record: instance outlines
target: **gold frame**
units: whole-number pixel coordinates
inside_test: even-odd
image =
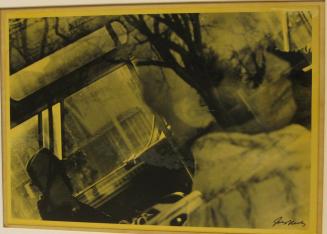
[[[2,74],[1,84],[2,104],[2,134],[3,156],[4,220],[5,226],[9,227],[40,228],[74,229],[78,230],[107,231],[125,232],[130,231],[184,232],[215,233],[308,233],[312,234],[321,232],[322,212],[321,206],[322,200],[323,149],[324,91],[324,32],[324,11],[322,2],[298,2],[254,3],[248,2],[246,3],[215,3],[149,4],[99,6],[61,7],[43,8],[41,12],[38,8],[32,9],[11,9],[1,10],[1,18]],[[11,199],[10,184],[10,157],[9,146],[10,142],[9,131],[10,122],[9,91],[9,50],[8,31],[9,33],[7,19],[17,17],[22,17],[69,16],[102,15],[106,14],[111,15],[143,13],[176,13],[203,12],[207,13],[220,12],[234,12],[237,6],[237,12],[243,12],[248,11],[253,12],[277,10],[289,10],[304,9],[313,11],[320,16],[313,18],[313,33],[312,37],[313,63],[313,77],[319,77],[320,79],[313,80],[312,113],[312,140],[311,161],[312,165],[311,172],[311,208],[310,219],[311,227],[308,231],[288,230],[276,230],[241,228],[217,228],[193,227],[179,227],[141,226],[118,224],[70,223],[51,221],[21,220],[12,218],[10,214],[10,203]]]

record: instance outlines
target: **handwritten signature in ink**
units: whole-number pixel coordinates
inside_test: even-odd
[[[273,221],[272,227],[273,225],[273,227],[277,225],[289,225],[287,226],[294,225],[302,225],[304,227],[306,225],[305,222],[301,220],[302,221],[297,221],[292,219],[284,220],[285,219],[281,216],[279,217],[274,220]]]

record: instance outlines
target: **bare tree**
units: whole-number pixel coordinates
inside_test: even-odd
[[[228,118],[223,107],[215,88],[224,77],[224,73],[229,70],[226,66],[226,62],[221,60],[216,52],[205,44],[202,39],[202,35],[201,31],[203,27],[200,22],[200,15],[197,13],[189,14],[166,14],[144,15],[126,15],[124,18],[130,26],[134,27],[141,35],[147,39],[159,56],[158,60],[149,60],[139,61],[137,65],[154,65],[161,66],[173,69],[178,76],[197,91],[218,123],[222,125],[229,125],[233,124],[232,118]],[[252,53],[251,58],[255,63],[257,71],[250,75],[255,77],[257,86],[260,81],[261,77],[264,73],[265,68],[256,63],[256,53]]]
[[[214,50],[206,45],[203,41],[202,31],[215,26],[207,22],[205,26],[201,21],[200,23],[200,14],[196,13],[189,14],[161,14],[139,15],[129,15],[113,17],[78,17],[72,21],[74,25],[68,24],[59,18],[45,18],[33,23],[37,24],[44,29],[36,50],[31,51],[29,48],[27,34],[27,19],[22,19],[19,28],[13,26],[13,31],[11,34],[11,48],[16,50],[24,59],[24,64],[15,65],[12,61],[12,73],[29,64],[70,43],[84,35],[104,25],[109,29],[111,22],[118,21],[126,26],[127,34],[133,35],[132,39],[128,45],[125,44],[115,51],[114,62],[126,59],[126,54],[134,53],[139,58],[143,57],[146,59],[139,59],[137,65],[144,66],[149,65],[153,65],[170,68],[182,79],[197,91],[208,108],[217,121],[222,125],[231,125],[235,124],[234,116],[235,110],[231,113],[225,110],[223,103],[220,98],[216,88],[228,72],[234,73],[236,77],[240,75],[238,70],[227,65],[229,61],[222,61]],[[256,52],[251,52],[250,59],[255,66],[255,70],[246,68],[248,79],[252,79],[255,86],[259,85],[265,72],[264,63],[257,63]],[[140,51],[143,55],[151,53],[149,49],[145,50],[143,46],[153,49],[158,56],[154,59],[153,56],[140,56]],[[234,57],[238,62],[238,69],[246,64],[242,62],[242,56],[236,53]],[[69,25],[69,30],[63,30],[65,25]],[[260,61],[265,61],[263,57]],[[29,21],[29,25],[33,24]]]

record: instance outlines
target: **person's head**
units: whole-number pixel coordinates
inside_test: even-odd
[[[48,192],[53,182],[56,178],[60,178],[71,191],[71,185],[69,180],[65,173],[65,171],[62,165],[60,160],[48,149],[42,148],[29,160],[27,165],[26,170],[31,180],[32,184],[36,186],[42,193],[44,195]]]

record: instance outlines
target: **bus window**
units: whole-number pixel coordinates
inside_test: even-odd
[[[143,150],[150,138],[153,127],[153,115],[138,94],[140,92],[134,82],[135,78],[127,65],[124,65],[65,99],[63,105],[63,156],[69,163],[69,175],[72,179],[75,192],[79,192],[86,187],[116,168],[125,160]]]
[[[11,164],[11,171],[10,176],[11,174],[12,208],[12,214],[14,218],[25,218],[32,219],[30,218],[40,219],[36,204],[39,199],[39,195],[36,189],[30,186],[30,180],[28,175],[26,171],[26,165],[29,160],[40,148],[38,126],[38,116],[35,116],[17,126],[10,131],[10,136]]]

